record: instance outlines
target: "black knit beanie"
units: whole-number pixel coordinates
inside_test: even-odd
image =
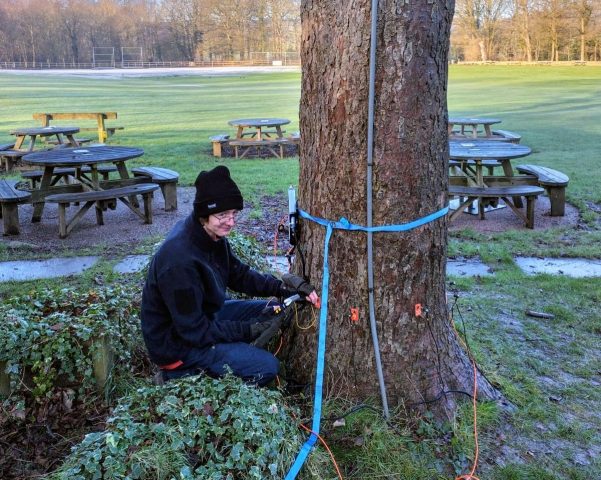
[[[242,210],[243,206],[243,198],[238,187],[231,177],[228,168],[224,166],[218,166],[209,171],[201,171],[198,176],[195,182],[196,192],[194,203],[194,214],[196,218],[203,217],[229,210]]]

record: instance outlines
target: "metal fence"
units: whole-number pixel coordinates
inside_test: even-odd
[[[160,68],[205,67],[242,66],[299,66],[301,61],[297,58],[291,59],[283,58],[276,60],[257,59],[247,60],[214,60],[192,61],[170,61],[160,62],[156,61],[152,62],[140,61],[123,61],[118,64],[123,68]],[[89,62],[78,63],[70,62],[12,62],[0,61],[0,69],[24,70],[65,69],[89,69],[100,68]]]

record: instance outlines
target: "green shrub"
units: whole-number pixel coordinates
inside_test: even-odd
[[[106,431],[88,434],[81,444],[77,445],[61,467],[47,478],[51,480],[67,479],[82,480],[102,478],[121,479],[251,479],[284,478],[304,439],[291,415],[293,410],[284,405],[280,392],[252,387],[231,375],[218,380],[202,377],[191,377],[169,382],[165,386],[141,388],[121,401],[108,421]],[[322,472],[316,472],[323,458],[314,455],[303,470],[302,478],[329,478]]]
[[[0,362],[6,362],[6,372],[10,375],[13,393],[17,398],[21,388],[35,397],[49,396],[57,383],[75,385],[80,393],[97,388],[93,370],[93,356],[97,354],[104,340],[108,340],[116,363],[127,364],[140,341],[139,312],[139,289],[116,284],[83,292],[72,289],[49,289],[31,292],[30,294],[5,300],[0,307]]]

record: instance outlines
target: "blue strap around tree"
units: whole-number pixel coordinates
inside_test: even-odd
[[[348,230],[352,231],[393,232],[407,231],[433,221],[447,214],[449,209],[448,205],[434,213],[411,222],[397,225],[388,225],[376,227],[368,227],[352,224],[344,217],[335,222],[312,216],[308,213],[299,209],[299,213],[302,218],[312,221],[326,227],[326,232],[324,244],[324,259],[318,343],[314,401],[313,411],[312,432],[298,453],[294,463],[287,474],[284,480],[294,480],[298,474],[316,441],[320,430],[321,415],[323,394],[323,384],[327,328],[329,277],[329,242],[334,229]]]

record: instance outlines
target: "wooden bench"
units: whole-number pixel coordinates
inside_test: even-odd
[[[52,140],[47,142],[47,144],[53,145],[59,148],[67,148],[69,145],[65,143],[59,143],[58,140]],[[92,140],[89,138],[75,138],[75,141],[80,145],[87,143],[90,143]]]
[[[114,135],[115,131],[125,129],[121,126],[107,126],[105,121],[117,119],[117,112],[55,112],[51,113],[33,113],[33,119],[41,121],[43,127],[49,126],[50,122],[54,120],[95,120],[97,124],[97,128],[79,128],[83,131],[98,131],[98,141],[101,143],[105,143],[110,136]]]
[[[289,141],[294,144],[297,145],[300,143],[300,132],[296,131],[298,132],[293,132],[288,138]]]
[[[151,182],[159,185],[163,196],[165,205],[164,207],[165,211],[177,210],[177,185],[179,178],[179,174],[172,170],[160,167],[136,167],[131,169],[135,177],[147,177]]]
[[[8,143],[4,144],[0,144],[0,151],[6,150],[13,149],[13,148],[15,144],[13,143]]]
[[[260,152],[261,148],[265,148],[278,158],[284,158],[284,146],[290,141],[284,137],[279,139],[267,140],[233,140],[229,141],[229,145],[234,147],[235,155],[236,158],[243,158],[252,148],[256,148]],[[239,156],[239,149],[243,150]],[[280,152],[276,151],[276,147]]]
[[[30,152],[25,151],[13,150],[8,149],[6,150],[0,150],[0,162],[4,162],[4,167],[6,172],[11,172],[18,161],[24,156]]]
[[[522,137],[520,134],[506,130],[492,130],[492,134],[496,136],[502,137],[502,140],[507,141],[511,143],[520,143]]]
[[[277,135],[278,133],[284,133],[287,131],[283,130],[279,132],[276,130],[261,130],[261,136],[265,136],[269,138],[273,135]],[[257,135],[257,131],[245,131],[247,132],[243,132],[241,136],[244,137],[249,137],[255,136]]]
[[[103,212],[108,206],[114,207],[114,202],[118,199],[143,220],[147,224],[152,224],[152,195],[155,190],[160,189],[158,184],[147,183],[115,188],[106,190],[56,194],[47,196],[44,201],[52,203],[58,203],[59,209],[59,238],[66,238],[75,226],[92,205],[96,204],[96,219],[98,225],[104,225]],[[66,218],[66,209],[70,203],[77,203],[80,202],[85,202],[84,206],[74,215],[69,222]],[[136,207],[131,204],[127,197],[131,197],[137,195],[142,195],[144,206],[144,213],[140,212]],[[112,205],[105,201],[113,201]]]
[[[55,185],[62,179],[65,183],[69,183],[69,177],[75,175],[75,168],[69,167],[62,167],[53,169],[53,177],[51,181],[51,185]],[[37,188],[37,184],[41,179],[43,175],[43,170],[32,170],[30,171],[21,172],[21,176],[31,182],[31,188],[33,189]],[[98,165],[97,170],[102,176],[104,180],[108,180],[110,173],[117,171],[116,165]],[[85,166],[80,169],[82,173],[89,173],[92,168]]]
[[[222,150],[223,146],[228,144],[229,139],[229,135],[225,134],[220,134],[222,135],[217,135],[209,137],[212,143],[213,155],[217,157],[222,157]]]
[[[4,235],[16,235],[20,233],[19,226],[18,209],[18,205],[24,203],[28,202],[31,196],[29,192],[20,190],[16,188],[16,181],[2,179],[0,182],[0,189],[1,217],[3,218],[4,230]]]
[[[532,175],[536,176],[538,180],[538,184],[546,190],[550,200],[551,206],[550,216],[565,216],[565,190],[569,182],[569,177],[561,172],[546,167],[535,165],[519,165],[515,167],[519,173]]]
[[[487,187],[478,187],[454,185],[449,185],[449,195],[468,199],[460,201],[460,205],[450,216],[451,221],[455,219],[464,209],[469,207],[477,199],[482,199],[479,203],[479,211],[480,219],[484,219],[484,210],[485,204],[497,198],[501,198],[513,211],[516,215],[524,221],[527,228],[534,228],[534,213],[535,203],[537,196],[544,193],[544,189],[540,187],[528,185]],[[526,197],[527,201],[526,214],[525,216],[514,204],[510,197],[522,197]]]
[[[472,175],[476,175],[475,164],[477,163],[473,160],[449,160],[449,167],[458,167],[465,171],[469,171]],[[489,175],[493,175],[494,171],[494,168],[502,166],[502,163],[497,160],[492,159],[486,159],[481,161],[483,167],[487,168]]]

